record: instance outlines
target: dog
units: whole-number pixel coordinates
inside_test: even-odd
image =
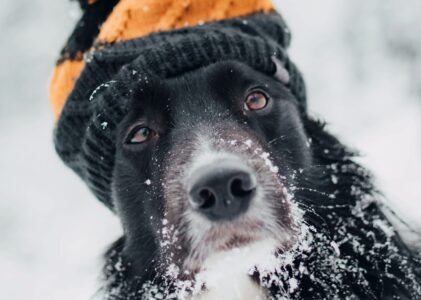
[[[58,155],[89,187],[97,198],[119,217],[125,234],[106,251],[102,286],[98,294],[101,299],[115,300],[162,299],[245,299],[421,299],[421,257],[400,236],[368,171],[355,162],[356,154],[327,131],[324,123],[313,118],[306,109],[305,84],[300,72],[287,55],[292,33],[270,0],[79,0],[83,13],[62,51],[51,78],[50,99],[56,119],[54,142]]]
[[[316,120],[300,108],[296,98],[287,87],[289,75],[279,62],[275,76],[268,76],[239,61],[223,61],[164,80],[152,77],[142,78],[131,84],[135,91],[131,96],[128,113],[117,128],[116,155],[112,193],[116,211],[123,225],[124,235],[110,247],[105,256],[103,293],[105,299],[421,299],[421,258],[403,241],[386,215],[381,195],[373,185],[370,173],[354,161],[356,154],[326,130],[324,123]]]

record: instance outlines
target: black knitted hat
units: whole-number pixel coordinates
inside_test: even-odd
[[[60,112],[55,131],[54,140],[57,152],[64,162],[80,176],[103,203],[112,209],[111,188],[115,152],[116,128],[126,113],[131,84],[149,76],[155,76],[166,79],[217,62],[227,60],[236,60],[246,63],[255,69],[270,75],[275,73],[276,67],[272,59],[273,55],[283,63],[290,75],[289,88],[305,109],[305,90],[303,80],[299,72],[287,56],[286,51],[290,41],[290,33],[281,16],[272,10],[252,12],[246,15],[216,21],[202,22],[193,26],[153,33],[141,37],[115,41],[111,43],[94,42],[99,32],[98,25],[105,21],[117,1],[99,0],[91,6],[101,7],[100,13],[88,5],[81,20],[90,20],[93,13],[97,16],[91,30],[80,30],[80,23],[64,48],[58,67],[69,61],[83,62],[83,67],[69,68],[80,72]],[[52,85],[60,86],[59,81],[69,79],[62,72],[53,76]]]

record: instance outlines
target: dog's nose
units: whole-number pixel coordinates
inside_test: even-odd
[[[193,207],[205,215],[211,220],[228,220],[233,219],[247,210],[251,201],[255,197],[257,183],[255,177],[250,169],[239,161],[222,160],[211,165],[202,166],[194,172],[190,178],[193,180],[190,191],[190,199]]]

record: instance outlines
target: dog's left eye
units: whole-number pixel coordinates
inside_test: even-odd
[[[253,93],[248,94],[245,100],[244,105],[244,109],[247,110],[251,111],[260,110],[266,107],[268,102],[268,98],[263,92],[257,91],[251,92]]]
[[[126,139],[125,143],[128,144],[140,144],[146,142],[156,135],[156,133],[151,129],[145,126],[137,126],[131,130]]]

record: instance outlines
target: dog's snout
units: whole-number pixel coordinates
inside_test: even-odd
[[[202,166],[193,173],[191,177],[192,183],[190,191],[190,199],[194,208],[212,220],[226,220],[232,219],[243,213],[248,209],[250,202],[254,197],[256,193],[257,181],[252,171],[246,166],[239,161],[222,160],[209,165]]]

